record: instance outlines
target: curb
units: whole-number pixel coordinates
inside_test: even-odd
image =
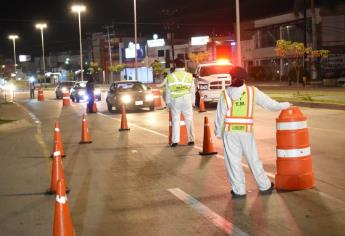
[[[324,109],[341,110],[345,110],[345,105],[335,104],[318,103],[308,102],[300,102],[288,101],[294,105],[296,105],[302,107],[317,108]],[[285,103],[287,100],[284,100]],[[282,102],[281,100],[280,102]]]

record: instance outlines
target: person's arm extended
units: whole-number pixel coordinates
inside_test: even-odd
[[[257,88],[253,88],[255,89],[255,103],[264,108],[271,111],[280,111],[280,110],[289,108],[292,105],[288,102],[279,102],[271,98],[267,95],[258,89]]]

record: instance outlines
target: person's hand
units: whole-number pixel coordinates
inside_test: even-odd
[[[283,109],[287,109],[291,107],[293,105],[291,103],[287,102],[282,102],[281,104],[283,108]]]

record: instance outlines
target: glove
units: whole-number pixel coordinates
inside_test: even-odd
[[[293,105],[291,103],[287,102],[281,102],[280,104],[282,105],[282,109],[287,109],[291,107]]]
[[[214,130],[214,134],[217,139],[222,139],[222,132],[217,132],[219,131]]]

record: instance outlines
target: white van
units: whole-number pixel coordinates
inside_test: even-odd
[[[194,75],[197,89],[196,96],[196,104],[198,107],[200,95],[204,100],[206,102],[217,102],[219,98],[221,91],[229,86],[231,82],[231,77],[229,72],[233,66],[233,64],[226,60],[223,60],[212,63],[199,64],[196,70]]]

